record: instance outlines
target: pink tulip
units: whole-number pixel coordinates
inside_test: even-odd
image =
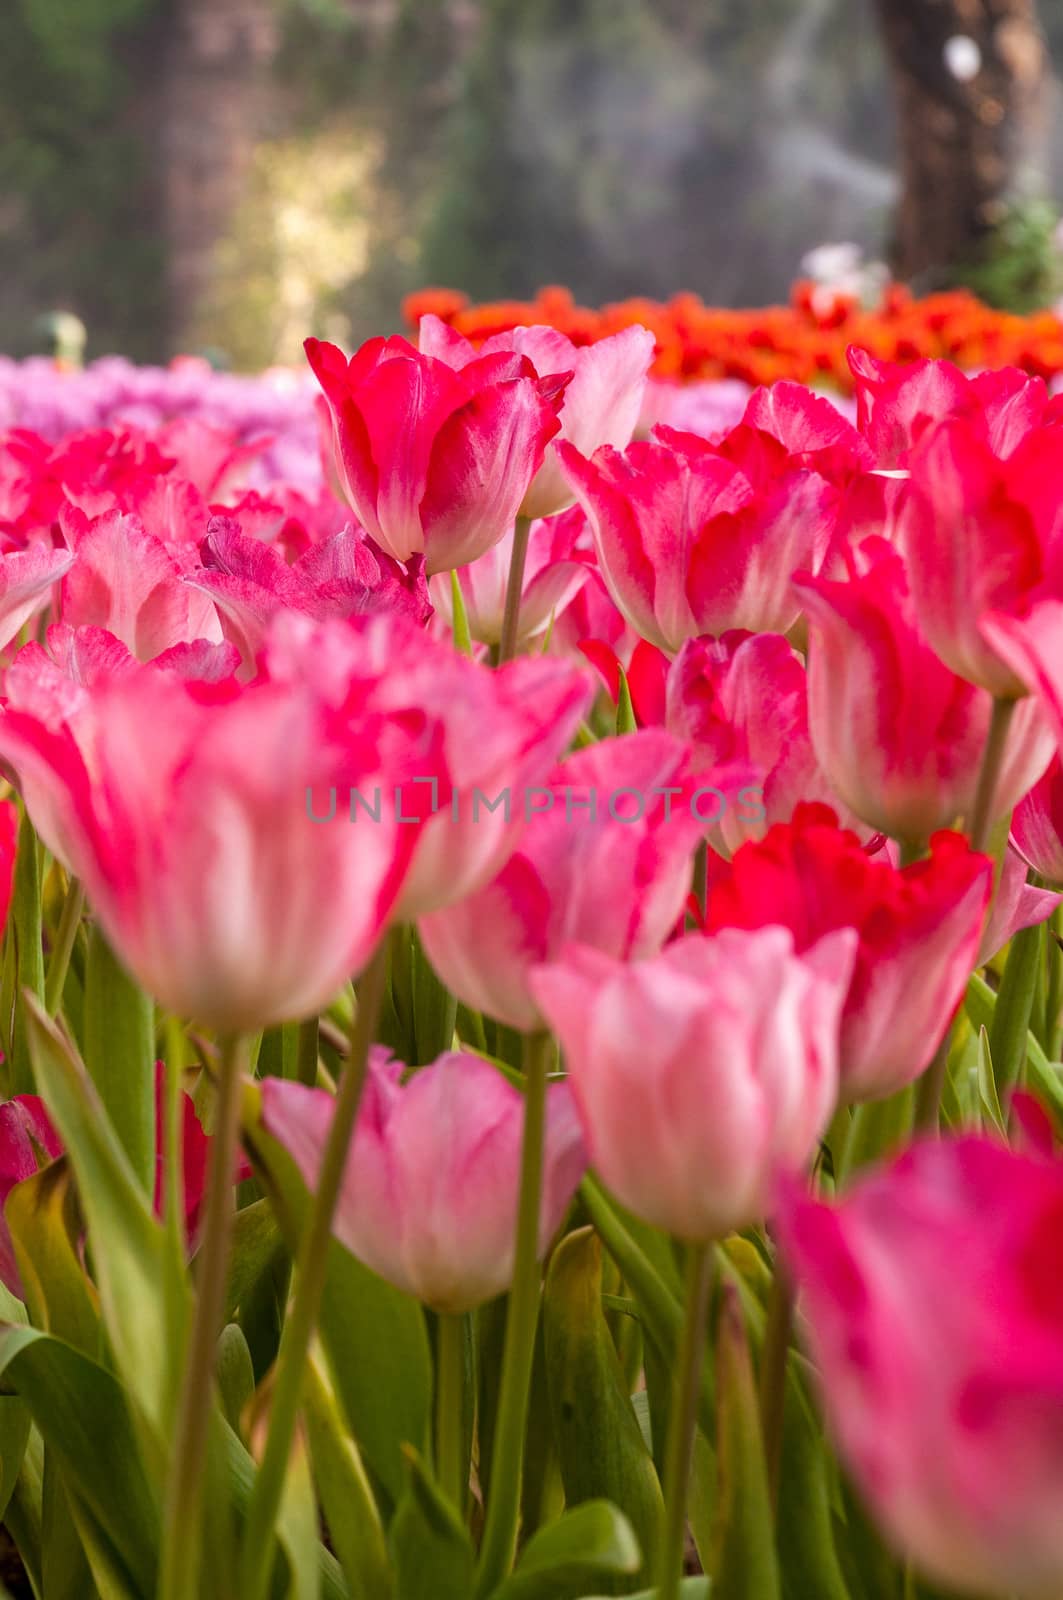
[[[154,666],[99,666],[89,684],[72,680],[35,647],[26,647],[6,674],[7,706],[0,720],[0,752],[16,771],[29,813],[46,844],[80,880],[111,943],[137,980],[169,1009],[224,1031],[247,1031],[318,1010],[367,959],[387,924],[413,855],[417,830],[399,824],[394,807],[383,807],[380,821],[317,826],[307,801],[332,785],[390,794],[411,775],[439,774],[442,731],[424,712],[392,716],[371,706],[376,681],[345,676],[344,623],[299,638],[293,617],[284,617],[274,645],[284,671],[265,675],[241,689],[232,678],[202,681]]]
[[[902,869],[867,855],[855,834],[841,828],[826,806],[798,806],[791,824],[773,826],[763,840],[745,844],[713,876],[706,921],[710,933],[729,926],[752,928],[778,923],[792,930],[798,953],[836,928],[853,927],[860,934],[852,980],[842,1016],[840,1065],[843,1098],[851,1101],[883,1097],[915,1079],[929,1063],[950,1022],[978,958],[980,936],[992,886],[992,863],[957,834],[939,833],[932,838],[929,858]]]
[[[596,557],[592,556],[585,580],[565,609],[560,612],[550,633],[550,653],[561,656],[585,655],[584,647],[587,643],[604,645],[622,661],[627,662],[640,642],[639,637],[616,606],[607,589],[598,567]],[[571,514],[584,515],[580,509]]]
[[[1063,1588],[1063,1298],[1063,1163],[1019,1154],[981,1137],[917,1144],[886,1169],[864,1178],[835,1206],[818,1203],[794,1185],[777,1219],[780,1243],[794,1279],[830,1425],[845,1462],[892,1542],[938,1582],[980,1595],[1054,1596]]]
[[[520,327],[489,337],[478,350],[456,330],[429,313],[420,320],[418,338],[420,352],[462,371],[480,357],[513,352],[529,361],[540,379],[559,374],[572,374],[564,396],[559,437],[587,456],[604,444],[622,449],[630,443],[641,413],[648,372],[654,356],[655,336],[643,326],[630,326],[588,345],[577,346],[562,332],[547,326]],[[550,446],[521,506],[522,515],[534,518],[549,517],[572,503],[573,494],[557,463],[554,446]]]
[[[652,959],[627,963],[582,946],[566,947],[559,962],[537,969],[530,982],[541,1007],[562,1043],[592,1165],[624,1205],[645,1220],[688,1240],[709,1240],[751,1224],[765,1214],[779,1173],[798,1173],[807,1165],[835,1107],[838,1089],[838,1029],[857,937],[852,929],[833,933],[798,956],[788,929],[767,928],[754,932],[724,931],[711,939],[688,935]]]
[[[1000,698],[1018,698],[1027,686],[984,632],[981,624],[992,615],[1023,618],[1035,603],[1063,596],[1063,456],[1058,429],[1049,426],[1031,433],[1005,462],[994,453],[982,421],[948,421],[924,432],[910,459],[911,478],[900,516],[899,540],[907,562],[917,616],[930,646],[955,672]]]
[[[19,815],[16,806],[10,801],[2,801],[0,805],[0,935],[5,928],[12,898],[19,826]]]
[[[1063,762],[1057,752],[1043,775],[1014,809],[1011,824],[1011,841],[1026,863],[1050,883],[1063,887]]]
[[[984,424],[991,447],[1001,458],[1010,455],[1026,435],[1045,420],[1049,399],[1045,382],[1013,367],[969,376],[949,361],[925,359],[904,364],[877,360],[866,351],[853,347],[847,352],[856,387],[858,428],[869,444],[879,469],[905,468],[910,454],[927,430],[947,418],[970,418]]]
[[[371,1051],[369,1071],[333,1226],[335,1235],[348,1250],[389,1282],[442,1313],[464,1313],[509,1289],[512,1274],[524,1107],[523,1094],[482,1057],[448,1053],[402,1082],[406,1068],[378,1046]],[[309,1189],[315,1189],[335,1102],[328,1092],[269,1077],[262,1082],[263,1123],[267,1131],[288,1149]],[[556,1082],[548,1087],[539,1242],[543,1255],[558,1228],[587,1163],[568,1084]]]
[[[982,965],[991,960],[1018,931],[1044,923],[1061,902],[1061,895],[1027,883],[1028,872],[1027,863],[1010,842],[1005,850],[988,917],[982,933],[977,964]]]
[[[681,916],[692,878],[692,853],[706,826],[694,812],[712,813],[720,801],[705,789],[695,807],[692,803],[698,788],[685,747],[665,733],[649,731],[603,742],[575,753],[545,780],[543,790],[526,792],[531,818],[516,851],[495,878],[476,893],[418,921],[419,930],[430,960],[447,987],[467,1005],[514,1027],[530,1031],[543,1023],[528,981],[532,967],[555,959],[565,943],[579,940],[618,958],[646,956],[659,949]]]
[[[746,840],[760,837],[772,823],[789,821],[798,802],[817,800],[836,804],[835,796],[816,759],[809,736],[805,669],[785,638],[774,634],[747,635],[736,631],[716,640],[690,640],[681,648],[668,672],[665,690],[664,722],[669,731],[691,743],[697,763],[705,768],[730,762],[747,764],[752,775],[750,791],[726,810],[713,837],[713,846],[728,856]]]
[[[428,575],[464,565],[498,542],[512,526],[550,441],[559,430],[558,409],[569,373],[539,379],[531,363],[516,353],[478,357],[458,372],[445,362],[421,354],[400,337],[369,340],[349,361],[336,346],[313,339],[306,341],[307,356],[328,401],[332,416],[336,467],[347,500],[372,538],[400,563],[423,552]]]
[[[0,432],[0,554],[23,549],[34,539],[49,537],[63,500],[62,487],[48,467],[51,450],[48,442],[26,428]]]
[[[745,452],[741,466],[697,437],[658,429],[655,442],[633,444],[622,454],[605,446],[588,461],[567,443],[557,445],[558,459],[591,522],[600,568],[615,603],[642,637],[673,653],[688,638],[740,628],[786,633],[800,614],[789,583],[795,569],[818,566],[829,544],[838,500],[837,491],[817,474],[788,467],[785,449],[768,435],[760,435],[764,447]]]
[[[873,538],[849,555],[849,577],[845,582],[800,575],[794,581],[809,620],[809,716],[812,741],[822,769],[847,806],[869,826],[921,847],[932,833],[971,813],[992,710],[990,696],[950,670],[932,650],[919,626],[902,558],[883,540]],[[1052,735],[1038,707],[1029,701],[1018,708],[1009,733],[1006,763],[995,788],[995,817],[1006,814],[1043,769],[1052,751]]]
[[[518,845],[527,815],[526,796],[537,794],[567,747],[591,698],[587,674],[553,658],[519,659],[493,671],[456,653],[447,642],[432,640],[405,618],[380,615],[357,627],[322,629],[300,619],[288,619],[288,635],[296,644],[292,673],[298,679],[305,671],[307,652],[318,655],[322,665],[321,691],[338,699],[350,683],[360,685],[363,711],[413,729],[423,728],[425,759],[405,785],[366,797],[374,812],[355,825],[376,827],[375,812],[397,808],[403,832],[411,835],[412,856],[393,914],[408,921],[477,891],[498,872]],[[336,813],[324,826],[349,829],[347,800],[321,794],[316,814]],[[270,670],[275,677],[287,671],[283,647],[273,648]]]
[[[375,547],[365,534],[349,525],[322,544],[313,545],[290,566],[278,549],[244,534],[234,518],[212,517],[201,551],[202,566],[189,573],[184,581],[193,590],[200,590],[214,602],[226,637],[238,648],[250,671],[264,643],[271,619],[287,608],[319,619],[356,616],[371,611],[395,611],[423,624],[431,614],[421,557],[414,557],[405,568]]]
[[[16,637],[23,626],[47,605],[53,588],[69,569],[73,561],[71,553],[42,545],[33,545],[25,549],[0,555],[0,649],[4,648]]]
[[[248,468],[262,456],[272,441],[266,436],[247,442],[239,439],[230,429],[217,427],[199,417],[187,416],[173,419],[156,430],[156,437],[161,450],[174,460],[177,473],[192,484],[206,500],[216,500],[240,490],[246,478]]]
[[[533,523],[530,530],[519,617],[518,643],[524,644],[544,633],[572,602],[590,575],[592,558],[577,548],[587,522],[585,516],[577,507],[568,512]],[[457,575],[472,639],[493,646],[500,642],[513,542],[512,531],[472,563],[459,569]],[[450,573],[436,573],[428,586],[434,607],[448,631],[454,626]]]
[[[1044,598],[1032,605],[1024,615],[1017,616],[991,612],[982,618],[979,632],[1022,688],[1035,695],[1055,735],[1057,746],[1063,746],[1063,599]]]
[[[825,396],[816,394],[803,383],[780,381],[753,391],[741,420],[746,427],[771,436],[780,444],[791,461],[839,484],[861,477],[876,465],[874,452],[833,402]]]
[[[86,525],[75,547],[75,560],[62,585],[63,620],[74,627],[91,626],[107,630],[121,640],[138,659],[149,661],[174,645],[202,638],[220,642],[222,635],[217,613],[210,597],[198,592],[183,580],[192,563],[180,561],[159,539],[148,533],[138,518],[114,511]]]

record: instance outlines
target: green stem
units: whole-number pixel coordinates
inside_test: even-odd
[[[772,1509],[777,1506],[781,1462],[785,1409],[787,1365],[794,1310],[793,1288],[777,1256],[769,1299],[760,1374],[760,1404],[765,1464]]]
[[[85,901],[83,886],[77,878],[71,876],[69,883],[47,971],[45,989],[45,1006],[48,1016],[54,1018],[59,1011],[71,957]]]
[[[183,1178],[183,1125],[182,1078],[185,1059],[185,1042],[181,1021],[170,1014],[164,1024],[165,1050],[165,1124],[162,1131],[164,1159],[164,1222],[174,1244],[175,1258],[183,1262],[186,1254],[185,1205]]]
[[[684,1322],[679,1351],[679,1363],[669,1422],[664,1493],[664,1525],[658,1583],[656,1593],[657,1600],[678,1600],[686,1545],[687,1502],[701,1372],[704,1359],[712,1250],[709,1244],[688,1246]]]
[[[319,1020],[316,1015],[299,1024],[298,1033],[296,1072],[297,1081],[304,1085],[312,1087],[316,1085],[317,1079],[319,1048]]]
[[[996,698],[993,702],[989,728],[978,779],[976,793],[970,820],[969,835],[972,848],[983,852],[987,847],[993,820],[993,805],[1011,721],[1017,701]]]
[[[465,1330],[465,1317],[441,1312],[437,1318],[436,1401],[436,1440],[437,1472],[442,1489],[464,1518],[468,1486],[464,1444]]]
[[[1050,1061],[1058,1061],[1061,1041],[1060,1021],[1063,1010],[1063,951],[1060,947],[1059,939],[1063,923],[1063,914],[1058,906],[1047,924],[1045,942],[1046,946],[1047,980],[1045,1015],[1045,1051]]]
[[[898,842],[899,858],[899,863],[902,868],[913,864],[923,858],[927,852],[927,847],[925,841],[915,841],[901,838]]]
[[[248,1504],[242,1548],[240,1600],[261,1600],[268,1594],[274,1558],[273,1537],[298,1414],[307,1359],[324,1291],[332,1226],[364,1084],[369,1055],[385,989],[388,945],[383,940],[365,971],[359,989],[350,1056],[339,1085],[317,1183],[297,1255],[294,1300],[283,1329],[276,1367],[267,1440]]]
[[[952,1031],[950,1027],[917,1086],[914,1122],[915,1131],[927,1133],[936,1132],[939,1126],[941,1104],[947,1070]]]
[[[693,892],[703,917],[707,911],[708,889],[708,841],[702,840],[697,847],[694,859],[693,884]]]
[[[550,1035],[543,1033],[525,1037],[523,1051],[526,1077],[525,1110],[513,1278],[508,1305],[497,1421],[492,1456],[492,1470],[475,1595],[488,1596],[510,1572],[515,1554],[519,1516],[523,1451],[541,1286],[538,1241],[542,1180],[547,1075],[554,1051]]]
[[[203,1532],[203,1482],[214,1389],[213,1381],[216,1345],[221,1326],[234,1210],[233,1175],[239,1120],[243,1042],[234,1036],[222,1043],[217,1094],[216,1124],[211,1147],[203,1241],[198,1263],[196,1302],[179,1403],[176,1438],[166,1500],[158,1600],[195,1600],[202,1593],[200,1578]]]
[[[501,633],[497,660],[500,665],[515,657],[519,633],[519,618],[529,535],[531,523],[530,518],[518,516],[515,521],[511,561],[507,584]]]

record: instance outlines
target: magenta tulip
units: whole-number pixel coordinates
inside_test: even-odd
[[[112,945],[140,983],[170,1009],[230,1033],[316,1012],[365,963],[392,914],[415,848],[416,829],[399,824],[393,806],[373,825],[314,826],[306,797],[332,786],[391,792],[416,774],[441,774],[442,729],[425,712],[393,716],[370,706],[376,683],[344,675],[343,623],[300,637],[293,625],[305,619],[285,617],[276,641],[279,671],[240,688],[231,677],[211,682],[128,661],[116,640],[117,666],[97,662],[90,681],[75,681],[37,646],[27,646],[6,674],[7,704],[0,721],[0,752],[16,771],[31,818],[48,846],[80,880]]]
[[[517,849],[496,877],[478,892],[419,920],[419,931],[432,964],[449,989],[466,1004],[518,1029],[533,1030],[543,1023],[528,980],[532,967],[555,959],[563,945],[574,939],[621,958],[649,955],[659,949],[681,916],[692,879],[692,854],[711,814],[719,813],[720,794],[695,780],[686,747],[665,733],[649,730],[582,749],[553,771],[541,789],[525,793],[529,821]]]
[[[948,668],[931,648],[921,630],[901,556],[883,540],[872,539],[850,554],[847,582],[798,575],[794,582],[809,620],[809,716],[811,736],[821,766],[844,803],[866,824],[919,847],[936,831],[971,813],[992,709],[990,696]],[[1045,768],[1053,747],[1052,735],[1036,703],[1018,706],[1010,729],[1005,764],[996,784],[994,817],[1005,815]]]
[[[347,500],[372,539],[401,563],[422,552],[428,574],[462,566],[490,548],[511,528],[544,457],[546,445],[560,429],[557,411],[570,371],[540,380],[530,362],[515,352],[478,357],[459,372],[445,362],[420,354],[404,338],[372,339],[348,360],[336,346],[313,339],[306,341],[307,356],[331,409],[337,473]]]
[[[915,1145],[887,1169],[858,1182],[835,1207],[816,1202],[794,1186],[776,1221],[785,1258],[799,1289],[799,1302],[834,1437],[865,1498],[897,1548],[939,1582],[971,1594],[1047,1600],[1063,1591],[1063,1298],[1063,1163],[1017,1154],[984,1138]]]

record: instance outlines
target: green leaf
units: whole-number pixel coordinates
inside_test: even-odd
[[[290,1583],[286,1590],[286,1600],[320,1600],[321,1580],[319,1561],[318,1514],[305,1439],[302,1429],[297,1427],[289,1458],[278,1517],[278,1531],[288,1563]]]
[[[909,1136],[912,1124],[913,1090],[910,1084],[889,1096],[879,1100],[863,1102],[854,1108],[849,1134],[837,1179],[840,1186],[853,1172],[879,1160],[905,1143]]]
[[[216,1363],[216,1378],[222,1411],[233,1430],[240,1433],[242,1414],[254,1394],[255,1386],[254,1373],[249,1349],[245,1336],[237,1324],[230,1321],[224,1327],[218,1341]]]
[[[450,574],[453,626],[453,641],[456,651],[470,658],[473,653],[471,636],[463,593],[457,571],[452,569]]]
[[[641,1555],[635,1533],[626,1517],[606,1500],[590,1500],[565,1513],[560,1519],[537,1533],[527,1544],[514,1572],[493,1594],[490,1600],[555,1600],[572,1586],[603,1572],[629,1576],[641,1569]]]
[[[4,1524],[14,1541],[35,1595],[39,1597],[43,1595],[42,1564],[42,1520],[44,1447],[40,1432],[31,1425],[25,1452],[12,1494],[4,1512]],[[28,1414],[28,1409],[20,1399],[0,1402],[4,1405],[18,1405]]]
[[[176,1368],[188,1306],[188,1287],[182,1275],[180,1282],[162,1230],[99,1101],[99,1096],[72,1048],[37,1003],[26,998],[28,1037],[37,1081],[77,1179],[79,1197],[88,1228],[104,1319],[121,1376],[157,1430],[165,1437],[177,1384]]]
[[[403,1445],[426,1449],[429,1437],[433,1385],[431,1356],[424,1314],[418,1302],[386,1283],[333,1240],[330,1246],[326,1283],[319,1322],[320,1335],[340,1401],[368,1468],[394,1505],[405,1492],[409,1474],[403,1458]],[[290,1250],[295,1254],[301,1221],[307,1206],[307,1193],[297,1169],[283,1148],[261,1126],[259,1092],[248,1088],[244,1116],[245,1133],[264,1181],[269,1185],[280,1227]]]
[[[12,1189],[5,1204],[4,1213],[14,1246],[27,1306],[35,1326],[56,1336],[98,1361],[102,1355],[98,1295],[81,1262],[80,1241],[83,1225],[67,1157],[62,1157]]]
[[[304,1409],[313,1473],[325,1521],[352,1594],[371,1600],[388,1600],[394,1587],[384,1531],[369,1480],[356,1445],[344,1422],[338,1400],[319,1359],[309,1358],[305,1390]]]
[[[408,1485],[396,1511],[390,1531],[391,1551],[397,1578],[397,1600],[468,1600],[474,1591],[475,1554],[470,1537],[450,1501],[434,1483],[417,1452],[407,1447]]]
[[[602,1280],[602,1245],[592,1227],[567,1234],[553,1254],[544,1290],[543,1321],[550,1402],[567,1505],[603,1499],[620,1508],[633,1525],[645,1562],[621,1570],[644,1579],[651,1572],[663,1515],[663,1498],[652,1458],[643,1438],[601,1304]]]
[[[50,1600],[80,1600],[94,1589],[91,1572],[70,1499],[54,1452],[44,1452],[41,1511],[42,1523],[41,1552],[43,1592]]]
[[[819,1420],[798,1377],[793,1353],[788,1359],[776,1534],[784,1600],[803,1600],[814,1594],[817,1600],[851,1600],[836,1547],[832,1511],[832,1462]]]
[[[38,1330],[22,1327],[0,1332],[0,1377],[23,1398],[46,1445],[61,1467],[72,1510],[79,1513],[118,1570],[131,1596],[153,1594],[159,1526],[159,1504],[142,1467],[138,1437],[127,1399],[115,1377],[76,1349]]]
[[[638,727],[626,674],[623,668],[618,665],[618,694],[615,731],[618,736],[636,732]]]
[[[226,1289],[226,1318],[232,1320],[251,1288],[270,1267],[279,1250],[283,1249],[283,1241],[272,1207],[266,1198],[239,1209],[233,1221],[233,1238]]]
[[[667,1237],[628,1218],[591,1174],[581,1184],[580,1195],[589,1216],[638,1304],[648,1342],[646,1353],[647,1371],[656,1366],[670,1373],[674,1368],[683,1319],[674,1259],[664,1253],[668,1248]],[[712,1433],[715,1423],[715,1388],[711,1363],[704,1363],[699,1402],[699,1416],[702,1427]],[[655,1386],[650,1385],[652,1406]],[[663,1441],[664,1429],[658,1433]]]
[[[0,1398],[0,1520],[5,1515],[22,1467],[30,1434],[31,1420],[27,1407],[20,1399],[6,1396]]]
[[[413,1016],[416,1047],[415,1065],[425,1065],[452,1048],[456,1016],[456,1002],[432,968],[415,929],[412,936],[411,958]]]
[[[93,924],[89,936],[84,998],[84,1064],[141,1187],[150,1198],[154,1193],[156,1168],[154,1007],[151,999],[137,986],[110,948],[97,924]]]
[[[255,1475],[255,1465],[245,1446],[219,1413],[215,1413],[211,1455],[222,1463],[229,1496],[238,1518],[245,1516]],[[316,1558],[320,1576],[322,1600],[351,1600],[340,1566],[331,1553],[316,1540]],[[283,1516],[278,1521],[277,1536],[285,1562],[290,1569],[293,1564],[293,1554],[290,1545],[292,1530],[288,1517]],[[274,1593],[283,1594],[287,1600],[287,1591],[282,1588]],[[377,1600],[367,1595],[364,1600]]]
[[[1029,1026],[1041,970],[1042,930],[1040,924],[1018,931],[1012,938],[989,1029],[989,1042],[998,1096],[1002,1096],[1025,1079],[1025,1074]]]
[[[904,1574],[901,1564],[894,1559],[854,1491],[843,1475],[840,1486],[842,1516],[838,1518],[836,1541],[849,1590],[854,1600],[901,1600],[904,1587]]]
[[[42,934],[42,892],[41,847],[27,813],[23,812],[19,829],[9,921],[14,951],[14,988],[10,997],[14,1010],[10,1035],[8,1091],[11,1096],[36,1091],[26,1032],[26,1016],[21,997],[26,990],[43,1002],[45,981]]]
[[[989,1038],[986,1027],[979,1028],[977,1043],[977,1081],[983,1120],[987,1122],[1006,1138],[1006,1125],[1000,1104]]]
[[[1049,1062],[1042,1047],[1033,1034],[1028,1032],[1025,1041],[1027,1071],[1031,1086],[1043,1094],[1057,1115],[1063,1116],[1063,1077],[1057,1064]],[[992,1042],[992,1023],[997,997],[989,986],[979,974],[974,974],[968,982],[964,1005],[972,1024],[976,1028],[986,1027],[989,1031]]]
[[[540,1316],[537,1322],[525,1438],[525,1452],[522,1472],[520,1526],[522,1538],[528,1539],[540,1528],[555,1521],[564,1512],[565,1496],[560,1470],[557,1444],[550,1406],[543,1320]],[[473,1417],[467,1417],[466,1439],[471,1443]],[[467,1385],[467,1399],[473,1399],[472,1387]]]
[[[705,1576],[692,1576],[681,1579],[679,1593],[682,1600],[708,1600],[712,1592],[710,1580]],[[647,1589],[630,1596],[627,1600],[658,1600],[658,1593],[656,1589]],[[607,1597],[600,1595],[583,1596],[580,1600],[607,1600]]]
[[[772,1514],[763,1450],[760,1418],[745,1326],[737,1290],[732,1283],[724,1282],[721,1289],[716,1353],[717,1363],[718,1423],[717,1436],[718,1489],[717,1527],[712,1564],[714,1600],[778,1600],[781,1593]]]

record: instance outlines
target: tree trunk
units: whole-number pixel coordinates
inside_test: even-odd
[[[268,69],[278,46],[273,0],[170,0],[170,35],[166,46],[161,127],[162,198],[167,259],[168,343],[174,354],[193,346],[198,314],[210,291],[214,253],[239,197],[268,107]]]
[[[894,247],[896,273],[925,291],[948,283],[955,269],[972,264],[1004,217],[1021,183],[1037,122],[1046,74],[1046,57],[1034,0],[876,0],[894,80],[902,190]]]

